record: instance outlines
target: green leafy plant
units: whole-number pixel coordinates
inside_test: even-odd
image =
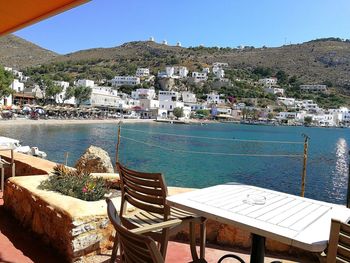
[[[48,179],[44,181],[39,185],[39,189],[54,191],[83,200],[88,201],[96,201],[102,199],[108,190],[104,179],[92,177],[90,173],[86,171],[76,170],[70,169],[63,165],[56,165],[52,174]]]

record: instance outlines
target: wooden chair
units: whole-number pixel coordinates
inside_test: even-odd
[[[164,259],[157,247],[157,246],[154,240],[148,236],[140,234],[146,233],[154,229],[158,229],[164,227],[168,227],[177,222],[169,223],[170,221],[160,223],[160,225],[155,225],[138,228],[131,230],[129,230],[122,226],[120,219],[114,206],[111,200],[107,198],[106,200],[107,204],[107,208],[108,216],[111,222],[115,228],[118,239],[120,244],[121,249],[121,262],[130,263],[164,263]],[[198,260],[197,263],[205,263],[205,260]]]
[[[193,260],[198,260],[195,238],[195,224],[200,224],[200,258],[204,260],[205,254],[205,250],[206,230],[205,225],[206,219],[182,210],[170,207],[166,202],[167,192],[167,186],[161,173],[145,173],[132,170],[125,167],[117,163],[121,184],[122,197],[121,198],[121,208],[119,214],[122,225],[129,229],[133,229],[143,227],[150,227],[158,224],[159,229],[152,228],[154,231],[148,231],[146,234],[156,241],[160,247],[161,254],[165,259],[169,236],[176,233],[184,227],[189,225],[190,235],[190,247]],[[126,214],[126,207],[128,203],[139,209],[136,213]],[[114,246],[111,261],[115,260],[118,242],[116,238]],[[171,226],[165,227],[161,224],[169,220]]]
[[[4,192],[5,176],[5,169],[6,167],[10,167],[11,168],[12,176],[13,178],[15,175],[15,169],[14,154],[13,149],[1,148],[0,146],[0,151],[11,151],[11,158],[10,162],[7,161],[0,156],[0,161],[1,179],[1,191]]]
[[[326,261],[328,263],[332,263],[339,262],[341,263],[350,262],[350,225],[336,220],[332,219],[331,226],[330,235],[327,254]]]

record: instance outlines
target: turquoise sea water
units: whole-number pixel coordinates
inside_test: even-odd
[[[302,132],[311,137],[309,148],[309,157],[307,167],[306,196],[316,199],[336,203],[345,204],[348,170],[348,156],[350,137],[350,129],[345,129],[290,127],[255,126],[231,124],[185,125],[176,125],[151,123],[153,124],[123,124],[122,136],[130,138],[140,142],[122,139],[120,150],[120,161],[132,168],[145,171],[163,172],[168,185],[173,186],[195,187],[199,188],[232,181],[240,182],[294,194],[299,195],[300,191],[302,164],[302,157],[264,157],[234,156],[229,154],[253,154],[278,155],[303,154],[303,144],[281,144],[237,141],[203,138],[185,137],[192,136],[233,139],[286,141],[303,142]],[[69,164],[72,166],[90,144],[99,146],[108,151],[114,162],[115,156],[115,146],[117,139],[117,124],[95,124],[73,125],[35,125],[7,127],[0,127],[0,135],[20,139],[23,145],[37,146],[48,154],[48,160],[64,163],[64,153],[69,151]],[[224,153],[228,155],[211,155],[207,152],[214,153]],[[147,133],[131,131],[126,129],[142,130]],[[186,135],[180,137],[163,134],[171,134]],[[153,147],[151,145],[161,146],[163,148]]]

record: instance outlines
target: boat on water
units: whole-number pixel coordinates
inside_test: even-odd
[[[42,158],[46,158],[47,156],[48,155],[44,152],[39,150],[38,147],[23,146],[21,145],[19,140],[6,137],[0,136],[0,147],[5,148],[12,149],[16,152],[17,152],[38,157]]]

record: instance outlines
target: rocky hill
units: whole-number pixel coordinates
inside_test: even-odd
[[[8,35],[0,38],[0,65],[11,67],[18,69],[22,69],[29,66],[38,65],[49,61],[57,57],[58,55],[57,53],[50,51],[14,35]]]
[[[171,46],[167,46],[148,41],[142,42],[130,42],[114,48],[102,48],[85,50],[58,57],[53,61],[77,63],[85,62],[86,64],[97,65],[103,67],[107,67],[115,71],[123,69],[128,62],[128,67],[134,68],[138,66],[144,66],[153,67],[155,71],[166,65],[173,64],[180,64],[188,66],[193,71],[217,61],[222,62],[228,62],[231,68],[253,69],[257,67],[271,68],[274,71],[282,70],[291,76],[295,75],[305,83],[319,83],[327,81],[339,87],[350,87],[350,42],[332,39],[316,40],[301,44],[289,45],[273,48],[257,48],[247,47],[243,49],[219,48],[206,48],[202,47],[190,48],[186,48]]]
[[[231,68],[236,69],[252,70],[258,67],[271,68],[273,73],[283,69],[289,76],[295,76],[304,83],[321,83],[326,82],[336,87],[340,90],[349,92],[350,88],[350,42],[334,38],[315,40],[299,44],[288,45],[272,48],[259,48],[247,47],[243,49],[227,48],[207,48],[203,47],[187,48],[172,46],[168,46],[148,41],[129,42],[117,47],[109,48],[99,48],[80,51],[60,56],[17,37],[11,35],[0,39],[0,63],[21,68],[42,64],[46,64],[39,70],[44,73],[59,73],[63,76],[78,77],[86,77],[95,79],[112,77],[116,74],[133,74],[138,66],[149,67],[154,73],[168,65],[185,65],[191,70],[198,70],[214,62],[228,62]]]

